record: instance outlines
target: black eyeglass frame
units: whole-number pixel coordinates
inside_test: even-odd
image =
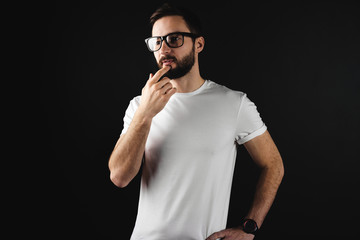
[[[190,37],[193,39],[200,37],[200,35],[192,33],[186,32],[173,32],[163,36],[156,36],[150,37],[145,39],[145,42],[147,47],[150,52],[155,52],[161,49],[163,41],[164,43],[164,40],[168,47],[173,48],[178,48],[182,46],[183,46],[184,42],[184,38],[185,36]],[[176,47],[170,46],[170,44],[166,40],[169,35],[173,35],[174,34],[179,34],[183,36],[183,40],[181,45]],[[148,42],[148,41],[153,38],[160,38],[161,42],[160,43],[159,49],[155,50],[155,51],[150,49]]]

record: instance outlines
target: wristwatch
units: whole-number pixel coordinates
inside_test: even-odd
[[[241,226],[244,232],[255,235],[258,230],[259,229],[257,224],[254,220],[250,219],[243,219],[241,222]]]

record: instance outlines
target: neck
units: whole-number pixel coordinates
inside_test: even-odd
[[[176,88],[178,93],[185,93],[192,92],[201,87],[205,81],[201,76],[199,71],[199,67],[198,64],[194,64],[193,68],[184,76],[180,78],[171,80],[171,84]]]

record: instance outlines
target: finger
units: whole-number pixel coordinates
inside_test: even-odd
[[[173,94],[175,94],[177,90],[175,87],[170,89],[166,92],[165,96],[167,97],[168,100]]]
[[[161,89],[158,89],[162,92],[161,93],[165,94],[168,90],[172,88],[172,84],[169,82],[167,83],[164,85],[163,85]]]
[[[174,95],[177,91],[177,89],[176,88],[169,85],[166,86],[162,89],[160,90],[162,91],[161,96],[168,101],[172,95]]]
[[[162,68],[156,72],[154,76],[149,80],[152,82],[157,82],[165,73],[171,69],[171,67],[170,66],[166,66]]]
[[[216,232],[209,236],[206,240],[216,240],[221,239],[225,237],[225,232],[223,231],[219,231],[221,232]]]
[[[150,80],[153,76],[153,74],[151,72],[149,75],[149,79],[147,80]]]
[[[158,82],[154,84],[156,90],[162,89],[164,86],[170,82],[170,79],[166,77],[165,77]]]

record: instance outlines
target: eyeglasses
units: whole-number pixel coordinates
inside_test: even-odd
[[[149,50],[149,51],[154,52],[158,51],[161,48],[163,41],[171,48],[177,48],[181,47],[184,43],[184,38],[185,36],[190,37],[194,39],[198,37],[199,37],[199,35],[191,33],[185,32],[175,32],[164,36],[156,36],[145,39],[146,44]]]

